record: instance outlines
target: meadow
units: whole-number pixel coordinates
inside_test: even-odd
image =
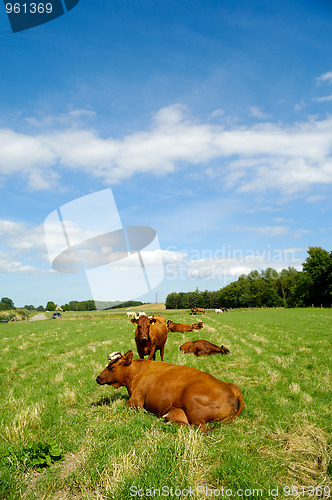
[[[153,311],[175,321],[193,323],[202,319],[205,327],[198,332],[168,333],[164,361],[196,367],[225,381],[235,383],[242,388],[246,407],[240,416],[230,424],[210,424],[206,435],[196,429],[172,425],[145,411],[126,407],[127,390],[96,385],[95,379],[107,364],[107,357],[110,352],[132,350],[137,358],[134,336],[135,328],[123,312],[65,313],[63,319],[0,325],[0,499],[60,499],[201,498],[329,498],[332,491],[332,465],[330,459],[331,433],[331,351],[332,309],[285,309],[235,310],[220,315],[210,311],[204,316],[190,316],[188,311],[162,310]],[[183,342],[202,338],[227,347],[231,354],[198,358],[180,353],[179,348]],[[27,450],[39,444],[55,443],[63,458],[38,469],[32,462]]]

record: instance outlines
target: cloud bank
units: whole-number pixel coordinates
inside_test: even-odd
[[[315,117],[303,122],[286,125],[264,122],[251,126],[238,126],[230,128],[208,123],[200,123],[187,115],[185,107],[178,105],[164,108],[154,115],[151,125],[147,130],[134,132],[121,138],[103,137],[94,130],[80,126],[43,132],[34,135],[22,134],[10,129],[0,129],[0,176],[7,177],[14,175],[24,177],[31,189],[42,190],[50,189],[59,180],[61,173],[69,170],[84,173],[101,180],[107,185],[119,183],[136,174],[166,175],[180,168],[190,167],[205,171],[210,177],[216,178],[227,175],[227,187],[242,191],[262,191],[276,189],[291,194],[319,184],[332,183],[332,116],[319,120]]]

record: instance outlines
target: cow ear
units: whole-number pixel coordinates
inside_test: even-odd
[[[133,324],[137,324],[138,322],[138,320],[134,318],[135,319],[131,319],[131,321]]]
[[[155,324],[156,323],[156,319],[152,318],[150,321],[150,324]]]
[[[129,366],[132,362],[133,358],[133,353],[130,349],[128,352],[124,354],[122,358],[125,366]]]

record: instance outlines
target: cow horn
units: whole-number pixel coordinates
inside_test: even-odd
[[[113,353],[109,354],[108,359],[109,361],[113,361],[122,357],[122,354],[119,352],[111,352]]]

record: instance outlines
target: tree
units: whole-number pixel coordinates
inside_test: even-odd
[[[198,307],[199,301],[199,293],[197,289],[193,292],[188,292],[188,308],[193,308]]]
[[[86,300],[88,301],[84,301],[83,303],[85,307],[85,310],[92,311],[92,310],[96,310],[96,308],[94,300]]]
[[[2,308],[6,309],[15,309],[14,303],[11,299],[7,297],[3,297],[1,300],[1,304],[4,304],[5,307]]]
[[[179,295],[179,300],[178,307],[181,309],[187,309],[189,307],[188,294],[184,293],[181,292]]]
[[[51,311],[55,311],[56,309],[56,305],[53,301],[49,301],[46,306],[46,310]]]
[[[312,281],[309,275],[303,272],[299,272],[296,281],[296,285],[290,298],[287,303],[292,307],[297,306],[303,307],[310,306],[312,303],[310,292],[312,285]]]
[[[174,291],[173,293],[167,295],[165,305],[166,305],[166,309],[176,309],[177,307],[177,295]]]
[[[288,269],[284,269],[279,273],[279,277],[277,281],[278,293],[282,300],[285,307],[296,305],[294,302],[294,294],[298,279],[299,273],[294,267],[288,267]]]
[[[309,286],[307,301],[311,302],[315,306],[331,306],[332,302],[332,253],[325,250],[320,247],[309,247],[308,253],[309,255],[303,265],[303,272],[306,277],[308,286]],[[304,305],[311,305],[308,303]]]

